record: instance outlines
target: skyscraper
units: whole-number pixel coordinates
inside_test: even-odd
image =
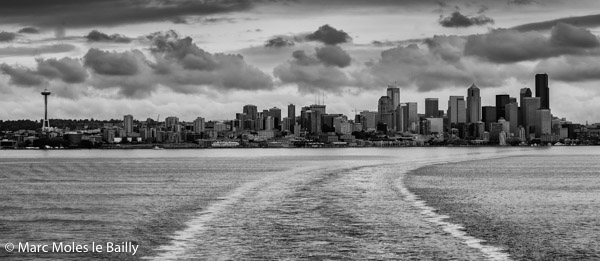
[[[481,104],[480,89],[474,84],[472,84],[472,86],[468,88],[467,95],[467,109],[466,122],[469,123],[475,123],[481,120]]]
[[[532,97],[532,93],[530,89],[528,88],[522,88],[520,91],[520,100],[519,104],[520,108],[519,109],[519,125],[524,126],[523,120],[524,118],[525,110],[523,109],[524,103],[524,99],[530,97]]]
[[[540,105],[542,109],[550,109],[549,102],[549,94],[548,79],[548,75],[546,74],[536,74],[535,79],[535,85],[536,97],[538,97],[542,100],[540,100],[541,104]]]
[[[258,117],[258,113],[257,106],[249,104],[243,107],[243,113],[245,113],[247,117],[246,119],[249,120],[257,120]]]
[[[194,122],[194,132],[198,134],[204,131],[205,129],[205,119],[201,117],[197,117],[196,121],[195,119]]]
[[[392,105],[392,109],[394,109],[395,111],[396,107],[400,104],[400,89],[397,87],[389,85],[387,89],[387,96],[390,97]]]
[[[383,96],[379,99],[378,104],[378,123],[383,123],[387,124],[387,129],[393,128],[393,120],[391,110],[392,112],[393,108],[392,99],[388,96]]]
[[[526,134],[528,137],[530,133],[535,133],[536,115],[538,109],[540,109],[541,103],[541,99],[538,97],[525,97],[524,100],[524,104],[522,104],[522,108],[524,112],[523,127],[525,127]]]
[[[417,103],[415,102],[407,102],[406,105],[408,112],[407,124],[408,124],[407,129],[413,133],[417,133],[418,131],[419,120],[418,116],[417,107]]]
[[[273,117],[273,121],[274,123],[273,128],[281,130],[281,109],[277,108],[278,107],[274,107],[270,109],[269,110],[268,116],[269,116]]]
[[[551,114],[550,110],[545,108],[541,108],[536,111],[536,120],[535,129],[536,137],[540,137],[544,134],[550,134],[551,132],[551,120],[552,122]]]
[[[124,115],[124,129],[127,135],[129,136],[133,131],[133,116],[131,115]]]
[[[449,124],[461,123],[465,123],[466,121],[466,112],[464,96],[451,96],[449,97],[448,108],[448,119]]]
[[[505,105],[505,120],[509,122],[510,126],[509,133],[513,133],[513,134],[517,133],[518,121],[518,105],[516,102],[512,102]]]
[[[295,105],[293,104],[289,104],[288,107],[288,118],[293,119],[295,119],[296,115],[295,117]]]
[[[500,95],[496,95],[496,120],[500,119],[501,118],[505,118],[506,120],[505,111],[505,105],[509,103],[510,102],[510,98],[508,94],[498,94]]]
[[[426,98],[425,101],[425,117],[439,117],[439,103],[438,98]]]
[[[494,106],[483,106],[482,109],[482,120],[485,124],[484,128],[485,128],[486,131],[490,131],[490,124],[493,123],[497,122],[496,111],[496,107]]]

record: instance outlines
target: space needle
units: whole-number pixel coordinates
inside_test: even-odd
[[[51,92],[47,91],[47,89],[46,89],[40,94],[44,96],[45,108],[45,115],[42,128],[42,131],[49,131],[50,129],[50,127],[48,119],[47,106],[48,96],[51,95]]]

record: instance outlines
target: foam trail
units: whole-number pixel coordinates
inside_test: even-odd
[[[511,260],[510,255],[504,251],[507,251],[503,248],[482,244],[487,241],[468,235],[464,230],[464,226],[445,221],[449,216],[436,213],[434,208],[427,205],[425,201],[420,199],[417,195],[411,192],[404,183],[404,179],[409,170],[415,169],[424,165],[417,161],[416,164],[407,169],[401,174],[400,183],[398,186],[400,192],[405,198],[408,201],[415,207],[421,210],[421,214],[425,216],[427,221],[439,226],[446,232],[451,234],[452,236],[461,240],[468,246],[480,250],[489,260],[498,261],[507,261]],[[436,164],[448,163],[453,161],[443,161],[441,162],[436,162]]]

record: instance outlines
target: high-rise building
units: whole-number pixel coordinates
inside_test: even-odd
[[[269,108],[268,115],[269,116],[273,117],[274,125],[274,129],[281,129],[281,118],[282,120],[281,113],[281,109],[277,108],[278,107],[274,107],[270,109]]]
[[[198,134],[204,131],[205,129],[205,119],[201,117],[197,117],[196,121],[195,119],[194,122],[194,132]]]
[[[508,94],[498,94],[500,95],[496,95],[496,120],[500,119],[501,118],[506,118],[505,113],[505,105],[509,103],[510,102],[510,98]]]
[[[376,128],[377,123],[378,119],[377,117],[378,113],[373,111],[362,111],[361,113],[360,111],[361,118],[361,122],[365,130],[370,131],[375,130]]]
[[[468,88],[467,93],[467,107],[466,122],[469,123],[475,123],[481,120],[481,102],[480,89],[474,84],[472,84],[472,86]]]
[[[247,115],[247,120],[254,120],[254,121],[258,119],[258,113],[257,106],[249,104],[243,107],[243,113]]]
[[[496,111],[496,107],[494,106],[483,106],[482,109],[482,122],[486,123],[485,124],[485,131],[490,131],[490,124],[493,123],[497,122]]]
[[[518,122],[518,105],[515,101],[505,105],[505,120],[506,120],[510,123],[510,127],[509,132],[514,134],[517,132]]]
[[[295,105],[293,104],[289,104],[288,107],[288,115],[287,117],[291,119],[295,119],[296,115],[295,114]]]
[[[523,123],[523,127],[525,127],[526,135],[528,138],[531,133],[536,133],[535,128],[536,122],[536,113],[539,108],[540,110],[541,103],[541,99],[538,97],[525,97],[524,100],[524,104],[522,104],[522,109],[524,113]]]
[[[451,96],[449,97],[448,108],[448,119],[449,124],[464,123],[466,122],[466,110],[464,96]]]
[[[405,121],[406,121],[404,110],[407,107],[405,106],[399,105],[398,107],[397,105],[394,115],[394,121],[396,124],[396,131],[403,132],[407,131],[406,130],[405,128],[406,124]]]
[[[127,137],[128,136],[132,133],[133,133],[133,119],[134,119],[132,115],[124,115],[124,129],[126,133]]]
[[[393,128],[393,120],[391,111],[393,110],[393,106],[391,98],[387,96],[383,96],[379,99],[378,104],[378,123],[384,123],[386,124],[388,129]]]
[[[551,134],[552,120],[551,113],[549,109],[543,108],[541,108],[536,111],[536,120],[535,129],[536,137],[540,137],[545,134]]]
[[[549,94],[548,79],[548,75],[546,74],[536,74],[535,77],[535,85],[536,97],[539,97],[540,99],[541,104],[540,105],[542,109],[550,109],[549,102]]]
[[[408,112],[407,114],[408,116],[406,120],[407,124],[408,124],[406,130],[416,133],[418,132],[419,119],[417,109],[417,102],[407,102],[406,105]]]
[[[310,110],[315,111],[319,111],[319,112],[321,115],[326,114],[326,105],[312,104],[314,105],[310,105]]]
[[[390,97],[392,105],[392,107],[395,111],[396,107],[400,104],[400,89],[397,87],[389,85],[387,89],[387,96]]]
[[[440,117],[439,114],[439,102],[438,98],[426,98],[425,101],[425,117]]]
[[[171,117],[167,117],[165,120],[165,126],[168,132],[169,131],[178,131],[179,121],[178,117],[172,116]]]
[[[523,122],[525,111],[523,108],[525,98],[532,97],[532,93],[530,89],[528,88],[522,88],[520,91],[520,99],[519,106],[520,104],[519,113],[519,125],[524,126]]]

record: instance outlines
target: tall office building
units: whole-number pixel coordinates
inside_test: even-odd
[[[247,118],[247,120],[257,120],[258,118],[258,113],[257,106],[249,104],[250,105],[245,105],[243,108],[243,113],[246,114]]]
[[[403,126],[407,125],[405,123],[404,111],[403,111],[405,107],[404,107],[401,105],[400,105],[396,107],[394,115],[394,120],[396,124],[396,131],[402,132],[406,131],[405,127]]]
[[[396,107],[400,104],[400,89],[397,87],[389,85],[387,89],[387,96],[390,97],[392,105],[392,107],[395,111]]]
[[[295,105],[293,104],[289,104],[288,107],[288,115],[287,117],[291,119],[295,119],[296,115],[295,114]]]
[[[281,118],[282,120],[281,113],[281,109],[277,108],[278,107],[274,107],[270,109],[269,108],[268,116],[269,116],[273,117],[274,127],[272,128],[281,130]]]
[[[318,111],[321,115],[326,114],[326,105],[325,105],[314,104],[309,106],[310,110],[314,111]]]
[[[496,111],[496,107],[494,106],[483,106],[482,109],[482,122],[486,123],[485,124],[484,129],[485,127],[485,131],[490,131],[490,124],[493,123],[497,122]]]
[[[425,101],[425,117],[439,117],[439,103],[438,98],[426,98]]]
[[[532,97],[532,93],[530,89],[528,88],[524,88],[520,89],[520,98],[519,107],[520,105],[519,112],[519,125],[524,126],[523,122],[525,111],[523,108],[525,98]]]
[[[408,102],[406,103],[407,115],[407,120],[406,118],[407,125],[405,130],[412,131],[410,132],[417,133],[418,131],[419,119],[417,109],[417,102]]]
[[[205,129],[205,119],[201,117],[197,117],[197,119],[195,119],[193,125],[194,123],[194,132],[198,134],[204,131]]]
[[[525,97],[524,100],[524,104],[522,104],[522,108],[524,112],[523,127],[525,127],[526,135],[527,136],[532,133],[535,133],[536,117],[537,110],[540,109],[541,103],[541,99],[538,97]]]
[[[509,122],[510,124],[510,128],[508,133],[513,133],[513,134],[517,133],[518,121],[518,105],[516,102],[512,102],[505,105],[505,120]]]
[[[448,108],[448,119],[449,124],[464,123],[466,122],[466,110],[464,96],[451,96],[449,97]]]
[[[545,134],[550,134],[551,132],[552,122],[551,113],[549,109],[543,108],[541,108],[536,111],[536,120],[535,129],[536,137],[540,137]]]
[[[496,95],[496,120],[500,119],[501,118],[505,118],[506,120],[505,111],[505,105],[509,103],[510,102],[510,98],[508,94],[499,94],[501,95]]]
[[[472,86],[468,88],[467,95],[467,109],[466,122],[469,123],[475,123],[481,120],[481,102],[480,89],[474,84],[472,84]]]
[[[392,114],[393,108],[392,99],[387,96],[383,96],[379,99],[378,104],[378,123],[383,123],[387,124],[387,128],[389,129],[393,128],[393,121]]]
[[[364,129],[368,131],[374,130],[376,129],[377,121],[378,121],[377,117],[378,113],[373,111],[362,111],[361,113],[360,111],[361,118],[361,122],[363,126]]]
[[[171,117],[167,117],[165,120],[165,126],[168,132],[169,131],[178,131],[177,128],[179,125],[179,121],[178,117],[172,116]]]
[[[124,115],[124,129],[126,133],[127,137],[128,136],[133,132],[133,116],[131,115]]]
[[[289,104],[287,108],[288,110],[288,125],[290,126],[285,126],[288,130],[293,131],[296,117],[295,112],[295,105],[293,104]]]
[[[550,109],[549,102],[549,94],[548,79],[548,75],[546,74],[536,74],[535,77],[535,85],[536,97],[539,97],[540,99],[541,104],[540,105],[542,109]]]

